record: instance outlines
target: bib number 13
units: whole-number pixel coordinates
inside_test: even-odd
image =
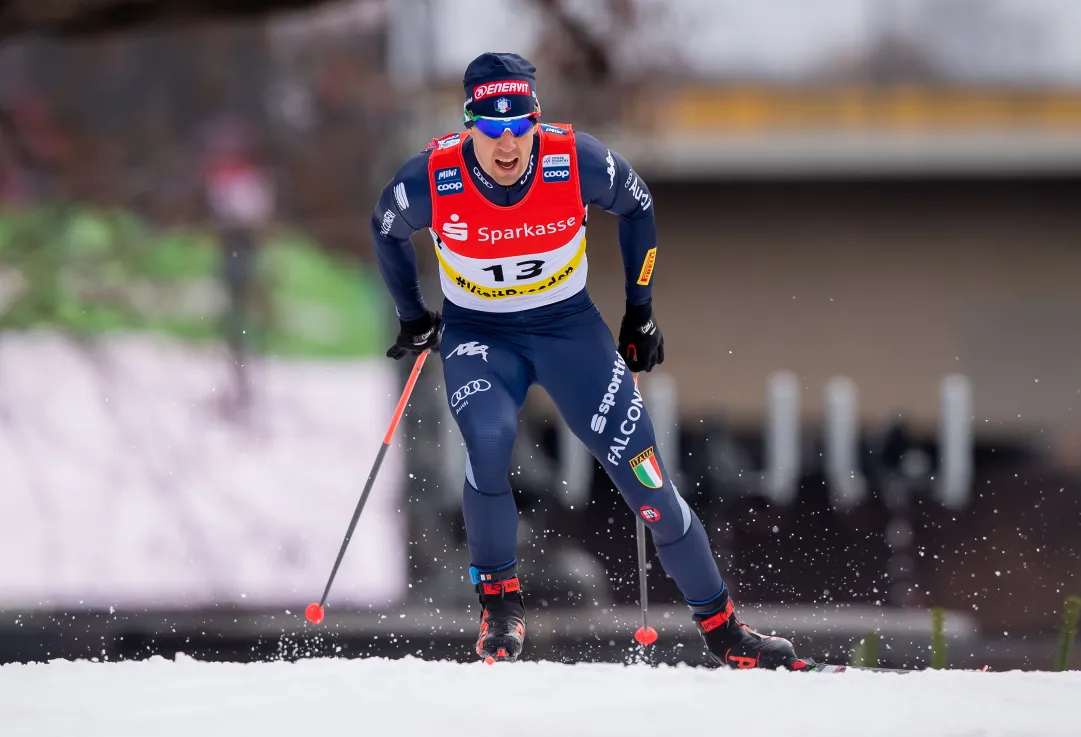
[[[513,266],[515,271],[514,276],[515,280],[525,280],[535,278],[541,274],[545,262],[542,260],[531,259],[515,263]],[[492,272],[495,280],[499,282],[505,281],[504,268],[502,264],[494,264],[481,270]]]

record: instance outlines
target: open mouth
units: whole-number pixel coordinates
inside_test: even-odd
[[[514,157],[510,159],[495,158],[496,165],[502,170],[509,172],[514,171],[518,163],[519,159],[518,157]]]

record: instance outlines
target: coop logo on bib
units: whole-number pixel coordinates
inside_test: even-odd
[[[464,190],[464,186],[459,166],[441,169],[435,171],[435,186],[437,195],[442,196],[460,193]]]
[[[631,467],[639,481],[648,488],[657,489],[662,487],[663,479],[653,445],[629,461]]]
[[[544,181],[569,181],[570,177],[570,154],[550,154],[544,156],[542,160],[542,177]]]

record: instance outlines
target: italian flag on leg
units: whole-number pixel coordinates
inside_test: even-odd
[[[631,459],[629,463],[640,483],[649,488],[657,489],[662,487],[663,481],[660,467],[652,445],[640,454]]]

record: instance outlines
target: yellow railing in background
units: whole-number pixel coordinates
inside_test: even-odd
[[[1022,90],[914,87],[792,87],[696,85],[637,95],[629,102],[623,122],[636,126],[690,132],[712,131],[745,133],[811,130],[871,130],[905,132],[1004,130],[1062,132],[1081,131],[1081,90]]]

